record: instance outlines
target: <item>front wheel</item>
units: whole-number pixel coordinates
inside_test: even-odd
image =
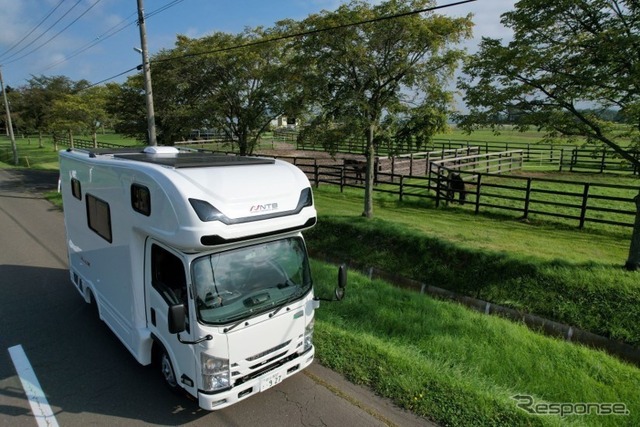
[[[165,384],[171,391],[176,392],[179,390],[178,384],[174,369],[172,365],[171,360],[166,350],[162,346],[159,350],[159,357],[158,362],[160,370],[161,376]]]

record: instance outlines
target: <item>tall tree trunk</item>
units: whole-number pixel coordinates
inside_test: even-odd
[[[636,206],[636,213],[634,225],[632,233],[628,259],[625,265],[625,269],[632,271],[638,270],[640,267],[640,192],[634,199]]]
[[[369,218],[373,217],[373,195],[374,173],[374,164],[375,152],[373,142],[375,129],[373,124],[369,126],[369,130],[367,134],[366,157],[365,191],[364,204],[364,210],[362,214],[363,217]]]
[[[39,129],[38,134],[39,148],[43,148],[43,142],[42,131],[40,130]]]

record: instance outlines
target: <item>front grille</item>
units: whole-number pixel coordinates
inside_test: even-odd
[[[297,353],[293,353],[287,357],[283,358],[272,364],[266,366],[256,371],[236,379],[235,380],[233,386],[234,387],[238,386],[250,380],[258,377],[267,372],[277,368],[294,359],[300,355]]]
[[[279,350],[289,345],[291,341],[292,340],[289,340],[279,345],[250,357],[246,358],[246,360],[251,362],[261,358],[269,354]]]

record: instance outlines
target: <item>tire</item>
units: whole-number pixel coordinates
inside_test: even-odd
[[[172,363],[170,358],[166,350],[161,346],[158,350],[158,365],[160,374],[163,381],[166,386],[173,392],[178,392],[181,388],[178,383]]]

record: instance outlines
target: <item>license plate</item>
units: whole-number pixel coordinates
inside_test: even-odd
[[[262,379],[260,385],[260,392],[264,391],[276,385],[281,382],[284,378],[284,374],[281,370],[270,374]]]

